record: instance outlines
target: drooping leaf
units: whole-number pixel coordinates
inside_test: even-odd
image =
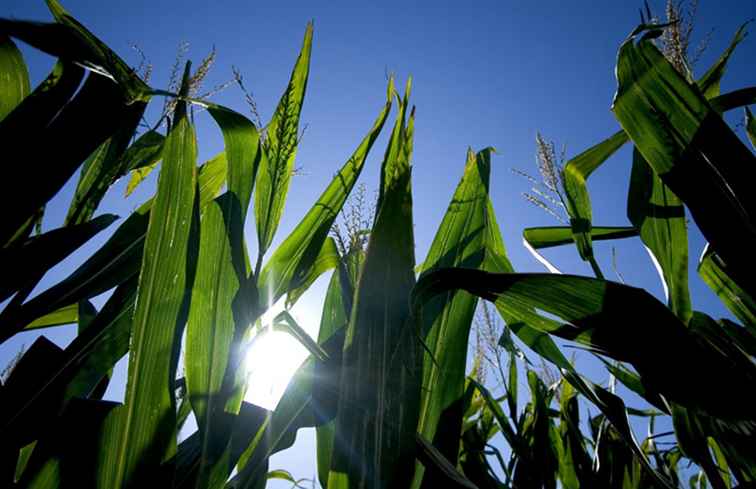
[[[384,161],[379,206],[371,234],[346,336],[333,451],[328,487],[332,489],[364,487],[371,488],[404,486],[412,481],[414,469],[415,436],[421,382],[419,340],[415,326],[411,321],[407,299],[415,281],[414,243],[411,206],[410,164],[415,115],[411,113],[405,127],[405,115],[410,88],[409,81],[395,126],[400,130],[398,151],[387,150],[387,155],[396,155]],[[355,460],[354,453],[362,454]]]
[[[744,272],[750,268],[752,250],[756,247],[756,197],[749,184],[749,169],[755,165],[754,156],[731,130],[698,90],[687,82],[664,57],[650,40],[644,39],[637,42],[632,36],[622,44],[618,56],[617,69],[618,87],[613,106],[615,115],[644,158],[666,186],[684,202],[704,236],[726,264],[739,272],[734,278],[749,294],[756,289],[752,275]]]
[[[652,170],[638,151],[633,149],[633,164],[628,194],[627,213],[629,219],[640,232],[640,236],[659,274],[670,309],[686,324],[692,312],[688,281],[688,250],[687,227],[684,207],[682,202],[662,181]]]
[[[14,130],[0,129],[4,149],[8,152],[9,161],[25,161],[29,163],[15,165],[15,180],[21,182],[35,181],[35,185],[26,185],[24,193],[3,193],[0,202],[9,212],[5,215],[0,233],[3,242],[7,242],[25,222],[50,200],[64,185],[83,161],[99,146],[116,132],[122,121],[135,108],[124,105],[122,90],[110,80],[102,76],[94,74],[89,76],[77,94],[44,129],[14,140],[5,139],[13,134]],[[37,178],[42,164],[49,161],[55,161],[55,165],[44,165],[44,179]],[[2,122],[10,125],[14,124],[15,116],[11,115]],[[23,103],[17,110],[25,109]]]
[[[299,120],[308,79],[313,29],[312,23],[308,23],[302,47],[287,87],[266,130],[263,146],[263,157],[258,174],[257,191],[255,195],[255,211],[258,239],[258,262],[270,245],[281,218],[294,166],[299,136]]]
[[[32,377],[24,379],[22,391],[12,393],[5,405],[0,430],[5,440],[15,440],[16,445],[22,445],[35,439],[56,422],[56,416],[62,412],[71,399],[76,397],[85,398],[89,396],[98,383],[128,350],[136,286],[136,277],[116,290],[103,308],[61,354],[45,354],[42,376],[36,380]]]
[[[196,142],[193,128],[187,119],[185,106],[179,102],[174,125],[166,140],[162,166],[155,200],[150,213],[145,242],[133,323],[129,362],[129,374],[124,405],[113,411],[106,420],[104,429],[106,433],[101,442],[104,455],[97,470],[97,477],[101,484],[111,487],[133,487],[147,480],[154,480],[154,473],[163,461],[170,459],[176,451],[175,373],[183,325],[186,320],[186,303],[195,265],[196,236],[191,230],[196,218]],[[183,95],[188,89],[188,64],[182,85]]]
[[[36,282],[48,271],[102,230],[107,227],[117,219],[116,215],[107,214],[81,225],[59,228],[31,238],[24,243],[7,248],[0,251],[0,268],[7,270],[16,270],[11,274],[4,274],[0,280],[0,300],[4,300],[14,292]]]
[[[583,344],[596,351],[620,361],[631,363],[648,385],[669,399],[686,406],[699,408],[716,418],[752,420],[748,399],[738,392],[737,385],[748,385],[756,376],[756,368],[747,364],[733,372],[732,360],[719,349],[702,341],[697,334],[691,332],[662,304],[645,291],[616,283],[576,276],[543,274],[490,274],[482,271],[457,268],[433,272],[419,281],[413,300],[415,307],[427,297],[452,288],[462,288],[494,302],[507,315],[543,332]],[[668,361],[667,345],[675,345],[675,361]],[[560,321],[546,315],[556,315]]]
[[[124,88],[128,103],[148,100],[149,88],[123,60],[68,13],[57,0],[45,0],[57,23],[42,23],[0,19],[0,32],[15,37],[48,54],[81,65],[94,72],[112,79]]]
[[[151,200],[141,206],[124,221],[104,245],[70,275],[49,289],[25,303],[18,310],[10,312],[6,308],[0,316],[0,341],[4,341],[34,321],[69,305],[95,296],[125,282],[130,278],[138,274],[141,266],[145,235],[153,201]],[[199,204],[201,209],[213,200],[226,180],[226,155],[222,153],[203,165],[199,172]]]
[[[47,128],[73,95],[82,79],[84,71],[76,65],[58,62],[49,76],[9,114],[0,123],[0,141],[9,161],[27,161],[30,155],[30,149],[38,145],[41,138],[47,134]],[[40,216],[40,207],[30,213],[26,212],[21,213],[0,238],[0,243],[4,246],[26,238]]]
[[[22,100],[29,95],[30,89],[30,85],[28,71],[22,55],[16,46],[8,37],[0,35],[0,92],[4,93],[0,104],[0,122],[23,101]]]

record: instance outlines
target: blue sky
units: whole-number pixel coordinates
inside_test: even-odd
[[[619,127],[609,108],[616,86],[614,67],[617,47],[638,22],[640,1],[585,1],[371,2],[221,2],[163,0],[120,2],[67,1],[63,2],[69,11],[131,63],[138,64],[138,55],[129,46],[136,42],[155,66],[152,86],[164,88],[180,41],[190,42],[189,56],[196,64],[214,45],[219,55],[206,87],[231,79],[231,65],[241,70],[266,123],[287,83],[308,20],[314,20],[315,31],[310,79],[302,119],[308,126],[296,160],[305,173],[293,180],[285,213],[274,247],[300,219],[365,133],[384,102],[386,73],[395,73],[401,85],[408,75],[413,75],[413,102],[417,107],[413,181],[417,262],[423,259],[462,171],[466,148],[497,147],[491,178],[491,194],[510,257],[518,271],[543,271],[520,243],[523,227],[556,224],[553,218],[522,200],[520,193],[529,189],[526,181],[510,172],[515,167],[536,175],[534,156],[536,132],[567,146],[568,159],[608,136]],[[596,225],[627,225],[626,198],[631,159],[629,147],[619,152],[589,179]],[[741,22],[756,17],[756,3],[742,0],[712,1],[702,1],[698,11],[696,41],[713,29],[709,47],[695,70],[700,74],[720,54]],[[641,286],[663,299],[661,283],[639,239],[616,242],[619,269],[629,284]],[[751,35],[737,49],[722,87],[724,91],[755,84],[756,43]],[[695,307],[718,317],[727,313],[694,272],[704,242],[694,228],[690,231],[691,291]],[[277,458],[271,468],[288,467],[300,478],[314,474],[312,435],[304,435],[297,448]],[[154,177],[130,199],[122,198],[125,182],[119,182],[108,194],[101,210],[126,216],[153,191]],[[51,19],[42,1],[4,1],[0,16],[45,21]],[[221,135],[206,113],[197,116],[201,161],[223,149]],[[314,334],[319,318],[318,303],[325,284],[319,281],[297,310],[302,323]],[[590,275],[590,267],[579,262],[575,248],[567,247],[545,253],[565,272]],[[76,180],[72,180],[48,207],[45,226],[48,230],[61,224]],[[40,290],[62,278],[96,248],[97,242],[83,248],[45,277]],[[377,142],[361,180],[371,193],[376,187],[385,135]],[[23,47],[34,84],[46,76],[53,60]],[[31,345],[35,335],[26,333],[0,346],[0,365],[4,365],[22,344]],[[246,110],[242,94],[232,86],[213,100],[241,111]],[[611,244],[597,244],[598,259],[611,279]],[[65,327],[48,334],[61,344],[69,341],[75,330]],[[247,223],[251,244],[254,222]],[[651,3],[660,12],[661,0]],[[728,118],[733,124],[743,113]]]

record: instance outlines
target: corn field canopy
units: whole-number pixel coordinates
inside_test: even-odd
[[[14,1],[0,12],[0,148],[6,171],[0,228],[0,488],[97,488],[256,489],[282,487],[349,489],[756,488],[756,195],[751,188],[756,160],[756,80],[751,66],[753,4],[703,5],[683,0],[629,7],[547,3],[524,8],[500,5],[301,6],[156,2],[128,5]],[[206,50],[200,58],[180,34]]]

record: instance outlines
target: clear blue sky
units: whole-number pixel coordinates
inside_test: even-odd
[[[310,79],[302,119],[308,126],[296,160],[306,174],[294,179],[277,242],[296,224],[363,136],[383,103],[387,71],[395,73],[400,82],[413,75],[413,103],[418,105],[413,177],[417,260],[422,261],[462,171],[466,148],[497,147],[491,177],[492,197],[512,262],[520,271],[543,271],[521,244],[521,232],[525,226],[556,225],[554,219],[525,202],[519,194],[529,189],[526,181],[510,173],[513,166],[535,174],[534,149],[536,130],[566,147],[568,159],[611,134],[619,127],[609,109],[615,89],[614,66],[617,46],[638,23],[640,2],[575,0],[571,1],[383,2],[221,2],[164,0],[119,2],[64,1],[68,10],[132,64],[139,61],[130,44],[137,43],[155,66],[152,86],[164,88],[180,41],[190,41],[189,57],[197,63],[215,45],[219,55],[206,87],[231,79],[231,65],[240,68],[266,122],[287,82],[308,20],[316,22]],[[625,209],[630,162],[630,148],[624,148],[589,179],[596,225],[627,225]],[[710,46],[696,69],[699,74],[723,51],[739,24],[756,16],[756,2],[739,0],[702,1],[698,11],[696,40],[713,29]],[[644,287],[663,300],[660,281],[638,239],[616,242],[619,269],[629,284]],[[756,43],[751,35],[738,48],[722,86],[724,91],[755,84]],[[694,271],[703,243],[697,231],[690,231],[691,287],[695,307],[717,316],[726,313]],[[272,468],[287,467],[298,477],[311,477],[314,471],[312,435],[305,435],[297,448],[275,459]],[[124,181],[110,190],[101,210],[125,216],[151,193],[154,179],[132,198],[123,200]],[[42,1],[3,1],[0,16],[45,21],[51,19]],[[220,134],[205,113],[197,116],[201,160],[223,149]],[[590,274],[590,267],[579,262],[574,248],[566,247],[546,253],[564,272]],[[45,225],[48,230],[61,224],[76,180],[72,180],[48,208]],[[322,280],[303,301],[304,323],[312,331],[319,319],[318,302],[324,286]],[[59,280],[96,248],[90,244],[45,277],[40,289]],[[53,60],[28,49],[23,49],[35,84],[47,74]],[[376,145],[361,181],[375,190],[385,135]],[[22,344],[30,345],[36,335],[27,333],[0,346],[0,365],[4,365]],[[233,86],[214,99],[240,111],[246,110],[241,93]],[[597,244],[598,259],[611,278],[611,245]],[[49,335],[62,345],[71,339],[73,328],[60,328]],[[651,5],[661,12],[662,2],[658,0]],[[250,235],[255,225],[247,222]]]

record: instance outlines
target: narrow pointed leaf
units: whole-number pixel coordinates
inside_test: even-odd
[[[707,245],[698,264],[698,272],[703,280],[715,293],[729,310],[746,325],[756,332],[756,302],[752,296],[747,293],[733,281],[728,272],[728,268],[711,248]]]
[[[332,460],[328,484],[331,489],[364,487],[369,488],[400,487],[410,483],[414,474],[415,441],[421,380],[420,367],[421,361],[419,339],[410,315],[407,299],[415,281],[414,243],[411,206],[410,164],[414,123],[414,113],[405,126],[404,111],[400,110],[396,125],[400,128],[400,145],[395,158],[383,161],[382,198],[371,234],[344,346],[344,357]],[[361,453],[359,459],[354,458],[354,453]]]
[[[166,141],[162,169],[146,235],[135,310],[129,361],[129,377],[124,404],[108,416],[102,443],[107,455],[98,470],[100,482],[109,487],[131,487],[153,478],[152,474],[162,462],[171,458],[176,449],[175,373],[188,296],[196,246],[191,228],[196,217],[196,143],[194,131],[185,114],[185,108],[179,103],[176,121]],[[186,90],[188,76],[185,72],[182,90]]]
[[[257,189],[255,196],[255,209],[260,259],[268,248],[278,227],[282,214],[294,166],[299,136],[299,121],[309,73],[313,28],[310,22],[306,29],[303,45],[287,87],[265,132],[264,155],[258,176]]]
[[[538,227],[536,228],[526,228],[523,232],[523,239],[527,241],[533,248],[540,249],[564,245],[575,242],[571,227]],[[620,239],[637,236],[638,232],[633,227],[600,227],[592,226],[590,233],[592,241]]]
[[[260,304],[264,307],[271,305],[290,290],[299,287],[304,279],[309,275],[336,218],[361,172],[370,149],[380,133],[391,107],[391,99],[389,98],[370,130],[350,158],[342,167],[314,205],[286,239],[277,248],[263,269],[258,279],[258,287],[260,295]]]
[[[296,303],[299,298],[303,295],[318,278],[329,270],[336,268],[339,264],[341,259],[335,242],[333,238],[329,236],[323,243],[323,245],[312,265],[308,271],[307,275],[302,278],[299,285],[292,284],[290,291],[287,293],[286,304],[290,306]]]
[[[438,479],[445,481],[445,487],[471,489],[478,489],[475,485],[456,469],[455,465],[448,460],[426,439],[421,435],[417,434],[418,458],[429,472],[435,472]]]
[[[462,426],[462,412],[458,410],[465,391],[465,379],[469,334],[478,298],[463,291],[450,291],[425,305],[422,313],[421,334],[429,350],[423,361],[423,385],[418,426],[418,433],[427,440],[433,440],[433,444],[450,464],[456,465]],[[453,266],[480,268],[485,257],[486,219],[490,170],[490,160],[492,149],[488,148],[476,154],[469,149],[462,178],[456,189],[424,262],[421,275],[433,269]],[[422,468],[418,467],[415,477],[416,485],[422,476]],[[437,431],[442,417],[444,421],[443,430]]]
[[[736,32],[729,46],[717,60],[698,81],[697,84],[706,99],[710,99],[720,95],[720,83],[726,71],[728,61],[738,44],[747,36],[746,27],[747,23],[742,25]]]
[[[143,116],[147,103],[136,103],[131,106],[124,115],[123,121],[113,136],[99,146],[89,157],[83,165],[74,195],[65,221],[66,225],[83,223],[90,219],[110,186],[126,173],[128,161],[123,158],[125,152]]]
[[[59,228],[31,238],[21,245],[17,245],[0,251],[0,268],[7,270],[18,270],[12,274],[4,274],[0,280],[0,300],[4,300],[14,292],[32,283],[36,283],[48,270],[52,268],[98,233],[116,220],[117,216],[108,214],[101,216],[90,222],[81,225]]]

